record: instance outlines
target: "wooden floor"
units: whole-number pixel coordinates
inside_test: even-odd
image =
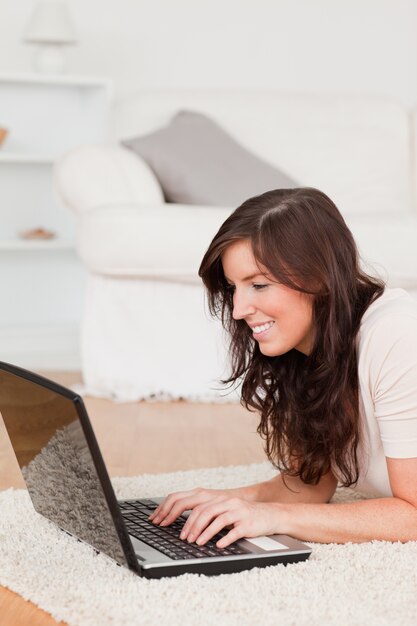
[[[156,473],[207,467],[253,463],[265,460],[262,443],[256,432],[258,418],[237,404],[200,404],[183,402],[161,403],[149,403],[145,402],[118,404],[109,400],[86,397],[85,401],[101,450],[111,476],[125,476],[146,473]],[[16,594],[0,586],[0,626],[49,626],[57,623],[53,618]],[[24,487],[19,468],[3,425],[0,419],[0,489],[15,487]],[[78,373],[51,372],[43,374],[66,386],[80,381]]]

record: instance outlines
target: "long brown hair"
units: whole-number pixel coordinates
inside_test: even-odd
[[[336,206],[323,192],[313,188],[273,190],[247,200],[228,217],[213,239],[200,265],[199,274],[207,290],[209,309],[212,315],[219,318],[228,332],[231,374],[222,384],[242,383],[241,405],[260,413],[258,432],[265,440],[266,454],[276,468],[290,476],[299,476],[305,484],[315,484],[331,469],[344,486],[356,484],[359,476],[357,448],[361,437],[359,407],[356,338],[362,317],[369,304],[383,293],[385,285],[382,280],[370,276],[361,269],[358,251],[352,235]],[[314,344],[308,356],[294,349],[280,356],[263,356],[246,321],[233,319],[233,297],[224,275],[221,256],[227,247],[238,240],[249,240],[256,262],[263,265],[278,282],[296,290],[313,296]]]

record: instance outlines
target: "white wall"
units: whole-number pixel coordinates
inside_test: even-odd
[[[412,106],[417,100],[417,0],[67,0],[79,34],[79,44],[68,49],[69,71],[76,74],[110,75],[115,81],[117,93],[124,94],[141,87],[156,86],[196,86],[251,87],[304,91],[340,91],[382,94],[395,97]],[[27,71],[30,67],[32,47],[20,41],[35,0],[0,0],[0,71]]]

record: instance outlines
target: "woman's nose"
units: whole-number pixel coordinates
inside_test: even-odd
[[[233,319],[237,320],[242,319],[254,314],[255,308],[248,298],[242,295],[235,292],[233,298],[233,309],[232,313]]]

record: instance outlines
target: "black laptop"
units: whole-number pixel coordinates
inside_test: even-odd
[[[168,527],[155,526],[147,518],[164,498],[160,497],[118,501],[114,492],[82,398],[70,390],[34,373],[0,361],[0,410],[31,498],[36,511],[58,525],[61,529],[144,577],[151,578],[179,575],[185,573],[222,574],[282,563],[290,563],[305,560],[310,556],[311,548],[290,536],[276,535],[239,540],[225,549],[218,549],[215,544],[226,531],[221,532],[203,546],[180,540],[179,535],[187,516],[186,512]]]

